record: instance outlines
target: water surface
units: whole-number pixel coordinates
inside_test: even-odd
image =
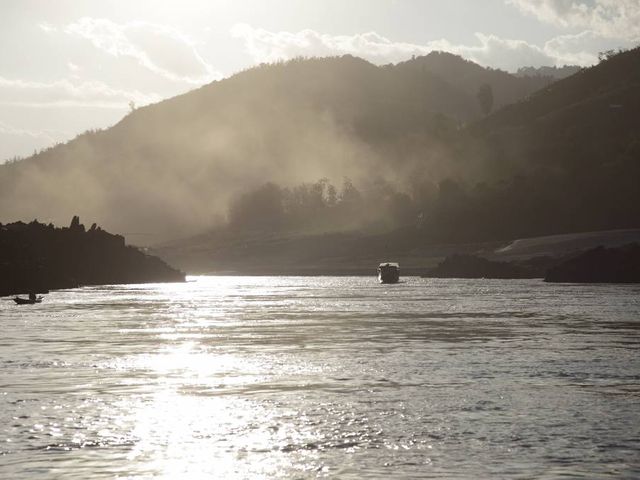
[[[640,478],[640,286],[552,285],[536,280],[517,281],[408,279],[397,285],[378,285],[372,277],[195,277],[183,284],[92,287],[50,293],[42,304],[17,307],[8,299],[0,300],[0,478],[52,478],[382,478],[550,478]]]

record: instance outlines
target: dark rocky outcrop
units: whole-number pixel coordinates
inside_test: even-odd
[[[184,273],[174,269],[158,258],[146,254],[137,248],[125,245],[125,237],[108,233],[94,224],[87,232],[76,215],[68,228],[59,228],[34,221],[30,223],[17,222],[4,225],[0,224],[0,296],[31,292],[45,292],[50,289],[72,288],[85,285],[184,281]]]
[[[640,244],[634,243],[622,247],[614,248],[597,247],[565,261],[556,266],[549,269],[545,278],[546,282],[596,283],[640,283]]]
[[[446,278],[484,278],[507,279],[532,278],[539,276],[534,270],[525,266],[512,263],[494,261],[473,255],[459,254],[455,254],[445,258],[445,259],[426,275],[427,277]]]

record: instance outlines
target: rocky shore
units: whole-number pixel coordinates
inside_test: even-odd
[[[548,270],[545,281],[550,282],[593,283],[640,283],[640,244],[635,243],[616,248],[597,247],[567,260]]]
[[[45,292],[51,289],[73,288],[84,285],[147,283],[184,281],[185,274],[171,267],[159,258],[149,255],[134,247],[126,245],[123,236],[109,233],[94,224],[87,230],[80,222],[78,217],[74,217],[69,227],[58,228],[51,224],[46,225],[35,220],[29,223],[18,222],[0,225],[0,296],[34,292]]]
[[[423,277],[444,278],[481,278],[504,279],[543,278],[547,282],[582,283],[640,283],[640,244],[633,243],[624,246],[608,248],[601,246],[584,251],[554,257],[548,256],[540,256],[518,261],[498,261],[467,254],[456,254],[448,256]]]

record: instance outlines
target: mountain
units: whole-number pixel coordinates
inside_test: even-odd
[[[484,86],[489,109],[523,98],[549,83],[547,78],[519,78],[500,71],[486,69],[449,54],[431,54],[402,64],[379,67],[353,57],[300,60],[257,67],[160,103],[135,110],[116,125],[108,130],[87,132],[73,140],[17,162],[0,166],[0,221],[36,218],[57,224],[74,214],[95,219],[109,230],[121,233],[139,244],[148,244],[198,233],[216,224],[223,224],[230,203],[240,195],[269,181],[286,187],[327,177],[336,180],[349,177],[358,185],[376,176],[409,191],[415,183],[435,183],[447,177],[474,178],[481,166],[474,170],[451,161],[458,146],[455,138],[460,128],[483,117],[476,93]]]
[[[527,236],[638,227],[640,220],[640,133],[640,47],[620,54],[538,91],[527,100],[510,105],[469,127],[462,157],[483,159],[485,167],[502,175],[502,183],[476,185],[468,194],[467,212],[447,213],[456,216],[462,225],[467,218],[469,227],[463,236],[523,237]]]
[[[640,227],[640,137],[640,48],[614,55],[594,66],[551,84],[548,77],[518,77],[479,66],[449,54],[432,54],[396,65],[378,67],[354,57],[299,60],[257,67],[175,98],[134,111],[111,129],[86,133],[75,140],[22,161],[0,166],[0,221],[37,218],[51,222],[72,212],[97,219],[106,228],[126,235],[138,244],[166,243],[161,253],[178,267],[193,269],[206,260],[206,270],[223,269],[268,272],[276,265],[311,271],[318,266],[332,272],[337,261],[348,271],[347,261],[367,266],[381,257],[414,260],[441,244],[494,244],[519,238],[579,232]]]
[[[424,181],[420,169],[406,195],[384,182],[361,187],[356,196],[351,185],[335,195],[336,188],[319,183],[288,188],[267,185],[246,193],[231,205],[229,227],[164,246],[159,253],[184,269],[204,271],[229,271],[259,273],[362,272],[384,260],[399,260],[404,265],[428,267],[441,256],[457,252],[488,253],[515,239],[582,232],[640,228],[640,117],[634,113],[640,110],[640,48],[611,57],[591,68],[553,84],[466,127],[445,131],[441,138],[447,152],[448,174],[437,176],[435,182]],[[310,225],[327,225],[326,218],[339,218],[331,223],[338,227],[331,234],[309,231]],[[350,231],[339,220],[345,217],[368,220]],[[381,219],[400,219],[397,225],[375,223],[372,211]],[[425,160],[423,170],[431,167]]]
[[[496,110],[502,107],[519,101],[526,98],[529,94],[553,83],[559,77],[554,75],[554,71],[550,66],[548,71],[537,69],[523,74],[520,70],[515,76],[499,69],[486,68],[453,54],[445,52],[432,52],[425,56],[416,58],[399,64],[398,68],[416,71],[428,72],[443,78],[469,98],[475,100],[479,90],[483,85],[487,85],[491,88],[493,99],[492,109]],[[476,101],[470,101],[469,105],[474,107],[472,118],[465,117],[465,121],[480,118],[482,114],[480,104]]]

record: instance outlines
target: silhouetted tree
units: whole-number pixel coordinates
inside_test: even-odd
[[[327,185],[326,196],[326,202],[327,206],[332,207],[336,205],[337,201],[337,191],[334,185],[330,184]]]
[[[602,62],[610,59],[614,57],[619,54],[626,52],[628,50],[621,48],[620,48],[616,51],[615,49],[605,50],[607,51],[602,51],[598,53],[598,58],[599,62]]]
[[[232,227],[250,230],[261,229],[276,230],[280,228],[284,219],[283,200],[283,190],[278,186],[272,183],[266,183],[257,189],[242,195],[233,202],[229,209],[229,223]]]
[[[343,181],[342,191],[340,195],[340,201],[347,204],[356,203],[361,200],[361,195],[352,182],[348,177],[345,177]]]

